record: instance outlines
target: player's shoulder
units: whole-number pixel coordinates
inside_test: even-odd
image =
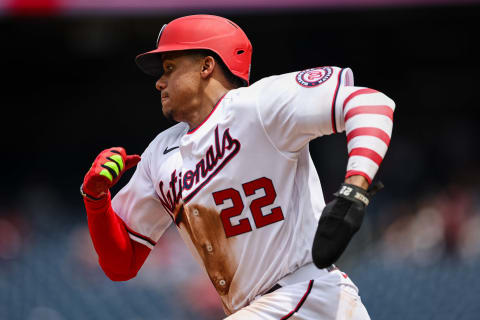
[[[237,106],[243,108],[255,105],[257,97],[262,94],[262,90],[267,86],[272,83],[274,83],[280,79],[287,79],[288,74],[281,74],[279,75],[274,75],[263,78],[253,83],[247,87],[242,87],[232,90],[226,95],[224,100],[228,103],[233,107]]]
[[[345,68],[334,66],[322,66],[318,67],[308,68],[303,70],[286,73],[263,78],[252,85],[252,87],[257,87],[260,92],[267,87],[271,86],[288,89],[289,88],[296,88],[301,87],[306,88],[323,87],[321,86],[331,84],[337,81],[339,77],[345,77],[349,85],[353,85],[353,74],[350,68]]]
[[[253,106],[260,101],[262,105],[269,102],[273,103],[277,103],[279,99],[287,101],[296,95],[302,92],[330,92],[335,90],[339,86],[353,86],[353,74],[350,68],[343,68],[335,66],[325,66],[323,67],[318,67],[265,77],[255,82],[248,87],[244,87],[233,90],[229,94],[234,106],[236,105],[243,109]],[[305,90],[306,88],[314,90]]]
[[[250,100],[255,99],[259,96],[280,94],[281,95],[288,92],[297,90],[301,88],[315,88],[319,89],[328,88],[332,86],[336,86],[339,81],[344,85],[353,86],[353,74],[350,68],[345,68],[334,66],[323,66],[321,67],[316,67],[303,70],[274,75],[262,78],[248,87],[239,88],[235,90],[235,94],[242,99]]]
[[[158,134],[150,143],[145,150],[144,154],[148,156],[154,154],[159,154],[160,150],[163,154],[165,148],[178,146],[179,142],[182,137],[188,130],[188,124],[184,123],[185,122],[180,122],[165,130]]]

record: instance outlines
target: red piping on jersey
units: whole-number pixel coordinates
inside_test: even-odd
[[[225,97],[226,93],[225,93],[214,106],[211,111],[205,119],[196,127],[188,131],[187,134],[191,134],[193,133],[203,125],[210,117],[213,114],[217,107],[223,99]]]
[[[373,183],[372,182],[372,180],[365,172],[354,170],[348,170],[346,174],[345,179],[351,176],[356,175],[360,175],[366,178],[369,184]]]
[[[363,128],[358,128],[351,131],[347,136],[347,142],[348,142],[352,139],[358,136],[372,136],[377,138],[381,140],[388,146],[390,141],[390,138],[388,134],[383,130],[378,128],[372,127],[361,127]]]
[[[335,108],[337,96],[341,81],[341,76],[344,70],[343,68],[339,73],[337,81],[337,84],[332,102],[331,115],[332,127],[333,133],[337,133],[336,123],[335,118]]]
[[[373,89],[367,88],[363,88],[365,89],[360,89],[352,93],[344,100],[343,108],[344,110],[346,106],[349,101],[355,97],[362,94],[366,94],[377,93],[378,91]]]
[[[354,156],[362,156],[368,158],[373,161],[378,165],[380,165],[380,164],[383,159],[378,153],[371,149],[365,148],[355,148],[350,151],[349,156],[349,157]]]
[[[306,292],[297,305],[294,310],[293,310],[289,313],[280,319],[281,320],[285,320],[290,318],[293,314],[299,310],[305,301],[307,297],[311,291],[314,281],[315,280],[310,280],[307,291]]]
[[[389,106],[383,105],[378,105],[376,106],[361,106],[355,107],[351,109],[346,113],[345,118],[345,122],[347,122],[349,118],[359,114],[375,114],[384,115],[388,117],[393,121],[393,110]]]
[[[124,225],[128,233],[129,233],[147,242],[153,246],[157,245],[156,244],[156,242],[152,240],[152,239],[137,232],[132,229],[125,223],[124,224]]]

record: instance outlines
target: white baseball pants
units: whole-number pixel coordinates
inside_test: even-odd
[[[290,279],[286,279],[287,285],[283,286],[282,281],[278,282],[282,285],[282,287],[268,294],[259,296],[248,305],[225,319],[226,320],[288,320],[369,320],[370,318],[358,294],[358,289],[348,277],[347,275],[340,271],[336,270],[329,272],[324,269],[322,270],[315,269],[310,266],[301,272],[299,277],[290,277]],[[308,274],[313,275],[312,273],[316,274],[309,280],[294,283],[299,278],[304,278]],[[288,283],[294,281],[291,285]]]

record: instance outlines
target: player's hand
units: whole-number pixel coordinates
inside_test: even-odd
[[[351,184],[342,184],[340,190],[334,193],[335,199],[328,203],[323,210],[322,215],[319,221],[312,248],[313,262],[319,268],[325,268],[335,263],[344,251],[353,236],[359,229],[362,223],[366,208],[372,195],[384,186],[379,182],[373,186],[372,190],[368,192],[364,189]]]
[[[127,155],[125,149],[121,147],[116,147],[104,150],[103,150],[96,158],[91,167],[85,176],[81,190],[82,195],[93,200],[98,200],[104,197],[108,192],[109,188],[116,184],[125,171],[135,166],[142,158],[138,155]]]

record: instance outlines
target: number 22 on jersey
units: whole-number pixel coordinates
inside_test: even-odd
[[[263,189],[265,194],[264,196],[254,199],[251,203],[249,207],[256,228],[260,228],[273,223],[284,220],[284,216],[281,207],[275,207],[271,209],[271,212],[264,215],[262,212],[262,208],[273,204],[277,195],[271,179],[264,177],[243,184],[242,188],[246,197],[254,196],[258,190]],[[243,218],[238,221],[238,224],[232,225],[231,218],[241,215],[245,207],[241,195],[239,191],[233,188],[229,188],[212,193],[216,205],[221,205],[228,199],[232,201],[232,206],[224,209],[220,212],[220,216],[225,232],[227,238],[252,231],[252,227],[248,218]]]

